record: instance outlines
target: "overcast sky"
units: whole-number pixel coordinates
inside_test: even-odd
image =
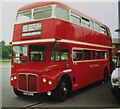
[[[97,20],[98,20],[103,23],[109,27],[112,33],[113,38],[114,37],[118,37],[118,34],[113,31],[118,28],[118,3],[116,2],[63,2],[66,4],[73,8],[74,8],[91,17]],[[19,8],[27,4],[30,4],[30,2],[3,2],[2,5],[2,31],[3,35],[2,35],[4,40],[8,43],[12,41],[13,29],[16,16],[16,13]]]

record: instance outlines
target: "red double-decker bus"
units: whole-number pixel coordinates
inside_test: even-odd
[[[14,26],[14,30],[12,42],[12,60],[11,79],[11,84],[16,95],[20,96],[27,95],[33,95],[41,93],[47,93],[48,96],[54,95],[58,100],[62,101],[66,99],[68,94],[72,91],[81,88],[97,81],[103,80],[106,82],[110,74],[111,53],[112,49],[112,45],[111,36],[109,28],[105,25],[96,20],[91,18],[76,10],[69,7],[62,3],[56,2],[37,2],[39,3],[34,3],[23,7],[18,10],[17,14],[16,23]]]

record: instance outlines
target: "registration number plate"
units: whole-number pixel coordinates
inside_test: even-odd
[[[23,92],[23,95],[32,96],[34,96],[34,93],[28,92]]]

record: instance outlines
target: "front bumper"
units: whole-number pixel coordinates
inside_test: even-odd
[[[116,96],[120,96],[120,88],[117,86],[112,86],[111,89],[113,95]]]

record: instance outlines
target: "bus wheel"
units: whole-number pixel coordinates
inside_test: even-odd
[[[107,83],[107,82],[109,79],[108,71],[107,68],[105,68],[104,73],[103,83]]]
[[[58,101],[60,102],[65,101],[68,96],[68,95],[70,92],[70,88],[68,82],[68,81],[63,78],[62,78],[59,83],[56,89],[55,88],[54,98]]]
[[[19,97],[23,96],[23,93],[20,91],[14,88],[13,89],[14,93]]]

